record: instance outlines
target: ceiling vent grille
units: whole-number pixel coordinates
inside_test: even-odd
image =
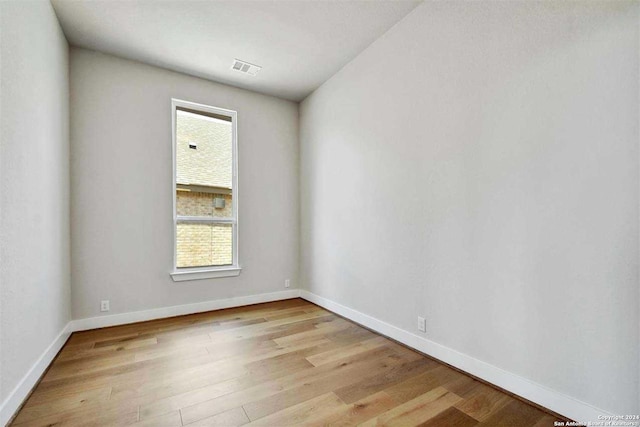
[[[256,65],[237,59],[235,59],[231,69],[242,73],[247,74],[254,76],[259,72],[263,67]]]

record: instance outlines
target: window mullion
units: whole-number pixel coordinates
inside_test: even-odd
[[[232,224],[236,224],[235,218],[217,217],[210,217],[188,216],[181,216],[177,215],[176,218],[176,222],[191,223],[213,223]]]

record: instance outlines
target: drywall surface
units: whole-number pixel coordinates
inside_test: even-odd
[[[5,401],[34,364],[61,332],[70,319],[70,266],[68,95],[68,46],[49,1],[1,1],[0,7],[0,227],[0,403]]]
[[[638,2],[425,2],[301,103],[301,233],[303,289],[416,334],[419,314],[427,318],[426,338],[615,414],[638,413],[639,317],[639,275],[638,54]]]
[[[70,57],[71,91],[72,261],[72,310],[76,319],[258,294],[284,290],[284,279],[290,279],[292,288],[298,283],[299,221],[298,147],[298,111],[296,103],[250,92],[87,50],[72,48]],[[179,282],[173,282],[170,276],[173,259],[172,160],[171,98],[238,111],[239,189],[239,259],[243,270],[238,277]],[[100,300],[110,300],[110,313],[100,313]]]

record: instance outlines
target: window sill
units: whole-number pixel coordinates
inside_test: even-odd
[[[238,276],[241,271],[241,267],[237,266],[229,266],[225,267],[206,269],[182,270],[177,270],[170,273],[171,276],[174,282],[188,281],[195,280],[215,278],[230,277]]]

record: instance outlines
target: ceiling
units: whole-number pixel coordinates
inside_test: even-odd
[[[366,1],[346,0],[281,1],[147,0],[51,0],[66,37],[71,45],[95,50],[212,80],[295,101],[302,100],[381,35],[416,7],[419,1],[407,0]],[[231,69],[234,58],[262,66],[262,70],[255,76],[240,73]]]

